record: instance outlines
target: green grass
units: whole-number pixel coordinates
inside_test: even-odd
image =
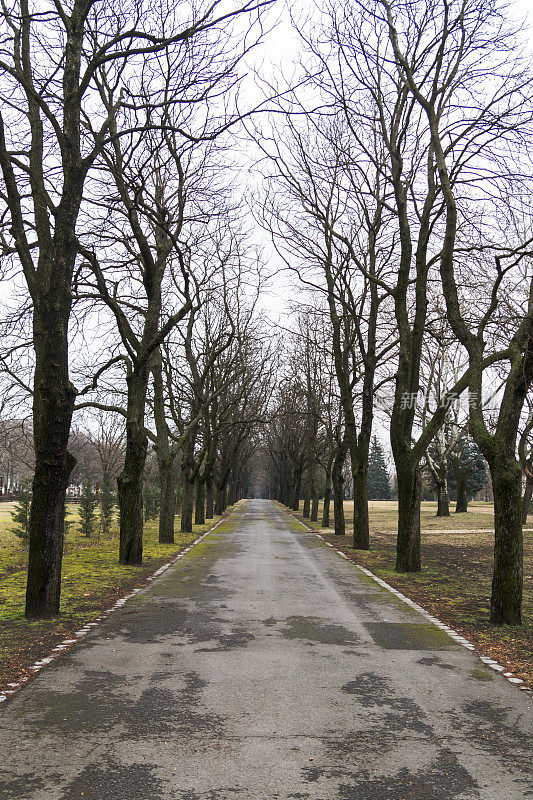
[[[15,503],[0,503],[0,582],[5,575],[14,570],[26,569],[27,564],[27,554],[20,540],[11,530],[14,525],[10,512],[15,507]]]
[[[118,529],[115,521],[108,537],[99,536],[89,539],[82,535],[79,529],[79,516],[77,507],[73,506],[69,511],[68,517],[72,524],[66,539],[63,559],[61,609],[62,613],[76,616],[83,612],[89,603],[86,598],[95,596],[103,587],[110,590],[119,588],[125,579],[146,572],[146,566],[170,559],[184,547],[212,525],[213,521],[203,526],[194,526],[194,533],[184,534],[176,531],[174,544],[159,544],[158,539],[158,524],[156,520],[145,523],[143,541],[143,566],[122,566],[118,564]],[[22,619],[27,565],[27,554],[20,540],[11,531],[12,524],[7,508],[2,507],[0,514],[0,622],[12,619]]]
[[[158,521],[145,522],[143,541],[143,564],[139,566],[123,566],[118,564],[118,532],[116,519],[108,536],[88,539],[79,531],[79,516],[77,506],[69,507],[70,528],[65,543],[62,574],[61,609],[58,619],[30,622],[24,619],[25,590],[27,567],[27,554],[21,541],[11,530],[13,526],[9,511],[14,504],[1,504],[0,509],[0,626],[2,633],[0,648],[0,685],[25,672],[27,667],[47,649],[81,624],[94,618],[117,598],[143,582],[159,566],[175,556],[192,541],[215,524],[219,516],[202,526],[195,525],[192,533],[175,532],[175,544],[159,544],[158,539]],[[175,528],[179,528],[178,516]]]

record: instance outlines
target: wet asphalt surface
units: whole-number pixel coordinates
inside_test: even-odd
[[[532,701],[422,617],[362,574],[268,501],[249,501],[163,576],[42,673],[0,710],[0,799],[49,800],[262,800],[266,798],[329,800],[520,800],[533,797],[530,767]]]

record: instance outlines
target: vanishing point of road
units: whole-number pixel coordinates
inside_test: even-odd
[[[522,800],[533,797],[533,782],[528,772],[531,754],[531,698],[483,665],[478,658],[344,560],[270,501],[248,501],[162,576],[36,678],[0,710],[1,800],[262,800]]]

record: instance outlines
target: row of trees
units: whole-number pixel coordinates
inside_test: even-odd
[[[324,498],[323,525],[330,525],[330,500],[334,505],[334,524],[337,535],[346,533],[342,500],[356,492],[346,461],[348,453],[339,389],[336,383],[332,352],[328,350],[328,328],[317,308],[301,316],[299,330],[293,334],[292,348],[286,361],[286,373],[279,385],[261,447],[264,493],[296,509],[304,497],[303,515],[317,521],[319,496]],[[421,484],[426,493],[437,496],[437,516],[450,516],[450,495],[456,499],[456,513],[467,512],[469,500],[486,485],[487,473],[486,462],[466,430],[466,414],[461,415],[459,406],[448,413],[449,419],[429,446],[420,469]],[[398,496],[397,478],[391,483],[385,449],[374,434],[369,446],[366,474],[366,497],[370,500],[389,500]],[[381,402],[378,406],[381,426],[390,418],[390,409]],[[420,410],[419,417],[422,424],[423,414]]]
[[[375,414],[386,417],[398,484],[397,571],[421,569],[420,538],[421,469],[426,463],[439,492],[440,513],[447,513],[447,468],[467,435],[488,466],[492,482],[495,511],[495,555],[491,605],[491,622],[517,624],[521,621],[522,583],[522,476],[531,447],[521,446],[522,470],[518,450],[519,435],[530,428],[526,401],[533,381],[533,303],[530,142],[533,115],[531,67],[520,51],[519,33],[511,28],[499,3],[473,0],[407,0],[332,2],[300,30],[305,49],[298,88],[284,95],[272,120],[254,132],[263,156],[261,171],[269,189],[261,217],[287,267],[295,273],[310,295],[313,335],[299,328],[302,341],[313,344],[319,378],[312,393],[301,380],[298,384],[309,419],[303,430],[292,429],[300,444],[299,455],[277,472],[275,495],[295,506],[304,467],[312,499],[316,490],[310,459],[319,413],[312,404],[321,396],[328,421],[326,474],[333,473],[336,459],[348,452],[354,488],[354,547],[369,548],[367,477],[369,449]],[[296,384],[278,401],[284,415],[292,413]],[[326,398],[333,374],[337,404]],[[270,437],[284,441],[281,425]]]
[[[126,429],[118,480],[121,564],[138,564],[142,558],[143,502],[147,459],[153,446],[158,469],[160,541],[172,542],[178,483],[181,487],[181,525],[185,531],[249,489],[260,440],[269,494],[294,507],[304,491],[304,512],[316,517],[323,474],[326,525],[332,493],[336,530],[342,529],[343,462],[349,461],[354,493],[354,546],[369,548],[368,463],[375,418],[389,428],[398,489],[397,570],[419,571],[421,470],[427,467],[438,490],[440,513],[447,513],[448,468],[461,451],[483,459],[491,474],[495,508],[495,555],[491,621],[515,624],[521,621],[523,472],[528,494],[533,490],[530,393],[533,380],[533,313],[530,142],[533,114],[531,73],[497,0],[331,0],[299,27],[303,55],[291,83],[264,87],[268,102],[243,109],[238,94],[248,54],[261,39],[270,0],[200,3],[55,1],[37,9],[26,0],[14,0],[0,9],[5,34],[0,51],[0,248],[8,303],[1,338],[6,403],[14,419],[31,396],[34,458],[26,616],[45,617],[59,612],[65,492],[76,461],[71,448],[73,414],[115,415]],[[261,189],[250,210],[305,293],[297,311],[296,338],[278,375],[273,399],[276,342],[257,312],[263,271],[250,229],[236,147],[237,131],[255,144]],[[270,419],[262,438],[257,426]]]
[[[262,38],[261,16],[272,0],[180,4],[76,0],[38,5],[21,0],[3,5],[0,14],[4,33],[0,55],[0,95],[1,247],[10,302],[5,320],[3,366],[11,381],[8,392],[16,405],[19,390],[31,394],[33,409],[34,478],[29,527],[29,561],[25,616],[46,617],[59,613],[65,493],[76,460],[69,448],[73,415],[95,408],[125,419],[124,461],[117,480],[120,512],[120,563],[137,564],[142,560],[143,478],[149,440],[156,446],[161,484],[161,540],[172,541],[177,470],[181,469],[183,488],[182,527],[190,530],[193,486],[205,488],[209,515],[214,491],[218,512],[225,506],[228,484],[235,497],[245,484],[245,465],[255,445],[250,440],[250,420],[260,413],[265,400],[264,375],[269,369],[262,333],[252,320],[257,288],[257,257],[248,244],[230,168],[229,133],[243,115],[236,102],[244,55]]]

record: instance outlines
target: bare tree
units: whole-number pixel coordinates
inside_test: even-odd
[[[385,242],[386,190],[381,177],[382,164],[374,165],[351,145],[348,136],[349,131],[340,113],[322,119],[309,113],[304,106],[296,102],[285,111],[283,133],[258,140],[272,167],[267,176],[272,189],[265,205],[265,217],[281,256],[306,289],[323,297],[327,303],[331,332],[331,346],[343,413],[354,487],[354,546],[363,549],[369,548],[369,529],[366,479],[378,369],[395,347],[395,337],[387,335],[382,311],[389,294],[381,290],[379,283],[386,273],[392,250]]]
[[[398,342],[395,394],[391,417],[391,442],[398,480],[399,511],[396,568],[400,571],[420,571],[420,464],[429,444],[445,419],[447,397],[416,438],[416,398],[420,389],[420,368],[428,320],[428,290],[440,259],[444,219],[446,214],[441,177],[429,124],[423,109],[414,98],[409,84],[395,66],[395,51],[383,2],[367,4],[356,1],[337,5],[331,2],[326,11],[328,22],[321,38],[308,37],[308,43],[319,66],[310,77],[328,101],[326,109],[338,109],[344,115],[354,149],[379,172],[386,209],[392,213],[387,224],[389,247],[397,266],[383,277],[366,275],[389,295],[393,304]],[[450,178],[454,186],[476,185],[478,178],[471,163],[498,129],[499,121],[487,108],[483,135],[489,131],[483,143],[472,130],[470,118],[458,124],[452,75],[452,89],[441,96],[443,128],[456,158]],[[431,19],[431,12],[424,16],[425,3],[405,3],[405,19],[411,20],[402,31],[401,46],[407,48],[410,61],[422,79],[442,56],[441,37],[417,26],[415,7],[419,9],[421,26]],[[449,391],[454,396],[464,392],[469,382],[468,369]],[[482,369],[502,358],[494,351],[482,358]],[[324,36],[331,46],[323,48]],[[483,155],[490,156],[488,145]]]
[[[469,215],[457,179],[468,153],[472,172],[491,160],[495,166],[491,175],[500,172],[512,183],[510,160],[520,172],[520,154],[524,137],[529,138],[533,116],[531,75],[518,56],[511,55],[516,44],[514,33],[503,21],[500,9],[495,3],[481,4],[472,0],[433,0],[429,3],[412,0],[398,14],[391,3],[383,0],[375,5],[386,26],[402,89],[423,113],[429,128],[429,144],[446,214],[439,255],[440,273],[450,326],[469,356],[470,431],[490,466],[495,506],[495,554],[490,617],[493,623],[521,624],[523,569],[521,507],[521,468],[516,456],[517,435],[524,402],[533,380],[533,277],[520,273],[522,261],[531,245],[531,236],[521,237],[508,228],[509,246],[485,235],[478,249],[494,259],[488,295],[481,314],[471,314],[471,297],[462,292],[458,251],[461,238],[460,217]],[[490,329],[504,292],[514,283],[517,288],[525,283],[525,293],[514,301],[515,322],[507,342],[507,375],[496,425],[492,431],[484,418],[482,401],[484,364]],[[488,207],[495,191],[491,181],[479,199]],[[468,112],[458,116],[456,106],[468,95]],[[493,146],[494,141],[507,143],[504,149]],[[496,188],[505,191],[501,181]]]
[[[78,252],[78,222],[86,180],[111,133],[111,125],[118,109],[109,110],[99,102],[95,78],[105,72],[117,88],[117,104],[135,106],[136,85],[132,75],[143,59],[145,73],[155,66],[164,52],[169,62],[194,39],[240,15],[252,13],[269,2],[247,2],[225,14],[218,0],[202,9],[161,7],[157,12],[153,4],[137,3],[132,7],[111,2],[105,14],[89,0],[75,0],[70,4],[55,2],[42,9],[23,0],[3,5],[0,13],[4,32],[0,56],[2,87],[0,98],[0,168],[3,179],[2,199],[9,219],[3,241],[3,253],[17,254],[33,304],[33,338],[35,361],[33,404],[36,463],[30,524],[30,546],[26,604],[26,617],[51,617],[59,612],[64,496],[73,462],[67,448],[76,391],[69,378],[68,335],[72,303],[72,283]]]
[[[248,465],[257,447],[257,432],[269,419],[268,409],[273,390],[273,378],[275,370],[275,361],[273,345],[258,319],[251,324],[240,339],[238,353],[241,368],[235,379],[221,396],[218,406],[217,443],[217,457],[214,472],[215,498],[215,513],[219,514],[224,511],[229,501],[234,502],[243,489],[244,467]]]

